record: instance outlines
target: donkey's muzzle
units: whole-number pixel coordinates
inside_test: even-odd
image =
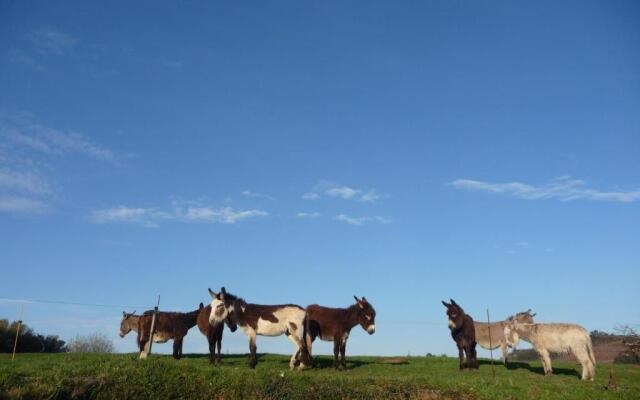
[[[366,331],[371,335],[375,333],[375,325],[372,324],[367,327]]]

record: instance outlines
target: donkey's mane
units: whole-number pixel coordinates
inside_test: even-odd
[[[246,305],[246,301],[244,299],[237,296],[228,292],[224,293],[225,301],[227,301],[245,303]]]

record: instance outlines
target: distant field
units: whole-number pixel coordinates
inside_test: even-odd
[[[145,398],[162,399],[234,399],[239,398],[278,399],[342,399],[346,398],[377,399],[399,398],[406,399],[628,399],[640,399],[640,367],[628,365],[598,365],[596,382],[581,382],[578,376],[578,366],[572,363],[554,363],[556,375],[546,378],[542,375],[539,363],[519,363],[509,370],[499,365],[495,366],[496,380],[492,378],[491,366],[483,362],[479,371],[457,372],[457,359],[440,357],[387,358],[383,357],[353,357],[348,360],[348,371],[334,371],[329,357],[316,357],[320,367],[302,372],[289,372],[287,356],[261,354],[259,366],[254,370],[248,369],[246,356],[227,356],[220,367],[210,366],[205,355],[188,355],[178,362],[167,356],[153,356],[145,361],[139,361],[134,354],[110,355],[57,354],[53,355],[19,354],[13,364],[8,355],[2,354],[0,361],[0,399],[141,399]],[[620,388],[616,391],[605,390],[611,368],[615,371]]]

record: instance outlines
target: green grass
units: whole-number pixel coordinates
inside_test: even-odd
[[[456,359],[441,357],[415,357],[390,359],[382,357],[348,357],[348,371],[332,370],[330,357],[316,357],[319,367],[301,372],[289,372],[287,357],[278,355],[260,355],[260,362],[255,370],[248,369],[246,356],[228,356],[221,367],[209,366],[207,357],[203,355],[187,356],[178,362],[167,356],[154,356],[141,362],[134,354],[107,355],[95,354],[58,354],[54,355],[18,354],[15,362],[11,363],[9,355],[0,355],[0,399],[64,399],[68,398],[107,399],[173,399],[178,398],[201,399],[222,399],[245,398],[276,399],[298,398],[315,399],[342,398],[383,399],[391,398],[414,399],[587,399],[640,399],[640,367],[628,365],[598,365],[596,382],[583,382],[578,378],[579,365],[555,362],[556,375],[544,378],[539,363],[518,363],[514,369],[507,370],[501,365],[495,365],[496,379],[492,379],[492,367],[484,362],[478,371],[458,372]],[[620,387],[616,392],[605,389],[612,368],[615,372]]]

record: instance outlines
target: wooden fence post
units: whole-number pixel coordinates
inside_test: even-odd
[[[153,335],[154,335],[156,319],[159,308],[160,299],[160,295],[158,295],[157,304],[154,308],[151,325],[150,331],[149,342],[149,352],[148,350],[147,356],[151,354],[152,347],[153,341]]]
[[[486,310],[487,316],[488,327],[489,335],[490,355],[492,369],[492,373],[494,381],[495,381],[495,368],[493,360],[493,355],[492,353],[493,349],[492,345],[491,326],[489,313],[489,309]]]
[[[18,324],[16,330],[16,335],[14,343],[13,351],[12,356],[12,362],[14,361],[17,348],[17,346],[19,335],[20,330],[22,322],[24,306],[22,303],[20,306],[20,310]]]

